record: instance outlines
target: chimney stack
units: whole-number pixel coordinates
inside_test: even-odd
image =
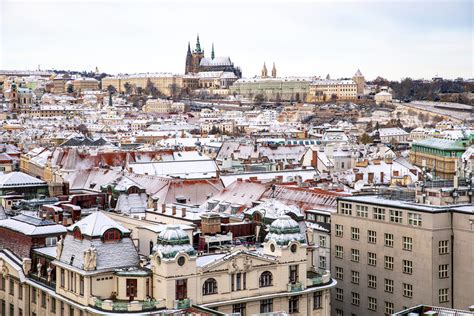
[[[175,205],[173,205],[172,208],[172,215],[175,216],[176,215],[176,211],[177,209]]]
[[[164,204],[162,204],[162,212],[163,214],[166,213],[166,205]]]
[[[182,213],[182,217],[186,217],[186,208],[184,207],[181,209]]]

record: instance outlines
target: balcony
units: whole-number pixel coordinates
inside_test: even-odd
[[[116,301],[108,300],[102,300],[98,298],[94,297],[91,300],[90,305],[104,311],[125,312],[136,312],[153,310],[165,307],[165,300],[153,300],[155,299],[144,301],[126,301],[114,300]]]
[[[316,269],[311,271],[307,271],[307,287],[309,287],[320,286],[328,283],[331,281],[330,272],[329,270],[321,270],[323,269],[316,270]]]
[[[175,308],[178,309],[186,309],[192,306],[192,300],[188,298],[180,300],[175,300]]]
[[[54,281],[48,281],[48,279],[43,277],[40,277],[36,274],[31,273],[27,276],[31,279],[34,280],[51,289],[55,290],[56,286],[56,282]]]
[[[288,283],[288,292],[297,292],[302,291],[304,290],[304,286],[303,284],[299,282],[294,282],[296,283]]]

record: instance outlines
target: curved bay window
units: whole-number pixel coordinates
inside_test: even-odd
[[[260,287],[265,287],[272,286],[273,277],[271,272],[267,271],[266,271],[262,273],[260,277],[259,282]]]
[[[105,242],[115,241],[119,241],[121,238],[121,232],[117,229],[113,228],[105,231],[102,236],[102,240]]]
[[[211,278],[210,278],[206,280],[203,285],[203,295],[206,295],[217,294],[217,290],[218,290],[217,286],[217,282],[215,279]]]
[[[74,239],[78,240],[82,240],[83,238],[83,236],[79,228],[77,226],[73,231],[73,235]]]

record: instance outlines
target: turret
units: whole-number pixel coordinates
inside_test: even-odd
[[[276,78],[277,74],[277,70],[276,69],[275,64],[273,61],[272,76],[274,78]]]

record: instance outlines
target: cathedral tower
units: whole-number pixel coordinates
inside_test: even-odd
[[[267,70],[265,62],[264,63],[261,73],[261,77],[263,78],[267,78],[268,76]]]
[[[190,43],[188,41],[188,48],[186,56],[185,73],[186,74],[192,72],[192,55],[190,47]]]
[[[358,68],[358,70],[352,78],[353,80],[357,85],[357,93],[358,95],[362,95],[364,94],[365,78]]]
[[[273,61],[272,76],[274,78],[276,78],[277,74],[277,70],[276,69],[275,64]]]

